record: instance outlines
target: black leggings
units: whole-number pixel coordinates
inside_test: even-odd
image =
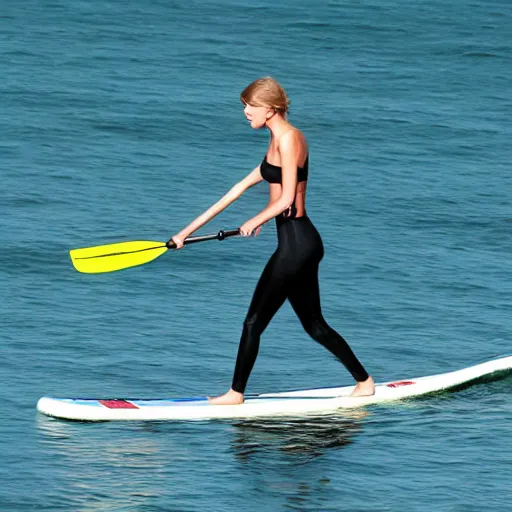
[[[260,337],[272,318],[287,298],[307,333],[316,341],[325,347],[341,361],[352,375],[356,381],[360,382],[369,378],[367,373],[345,340],[325,322],[321,310],[318,279],[318,268],[324,252],[321,237],[309,218],[305,216],[292,219],[280,216],[276,218],[278,239],[278,247],[266,265],[255,290],[244,325],[238,352],[232,385],[233,390],[243,393],[258,353]]]

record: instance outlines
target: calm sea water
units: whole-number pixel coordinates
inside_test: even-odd
[[[275,228],[269,222],[259,238],[199,244],[136,269],[108,275],[86,276],[72,270],[68,249],[134,239],[166,240],[260,162],[266,148],[267,133],[250,131],[242,114],[239,93],[253,78],[273,74],[292,96],[292,121],[308,135],[312,156],[307,210],[324,238],[326,253],[320,272],[325,318],[346,337],[377,381],[446,372],[509,353],[512,339],[512,193],[511,162],[512,5],[509,0],[343,1],[162,1],[2,0],[0,12],[1,331],[0,511],[221,511],[242,509],[260,511],[503,511],[510,507],[512,459],[512,380],[508,378],[432,398],[319,419],[135,424],[72,424],[40,417],[34,408],[39,396],[183,396],[222,393],[229,386],[242,322],[256,281],[275,244]],[[284,306],[266,332],[249,388],[251,392],[351,384],[346,370],[305,335],[289,306]],[[266,204],[265,185],[258,186],[201,231],[236,228]]]

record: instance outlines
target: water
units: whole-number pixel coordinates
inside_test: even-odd
[[[229,386],[242,321],[260,271],[275,245],[275,229],[269,222],[258,239],[203,243],[131,271],[86,277],[73,271],[66,252],[71,248],[135,239],[166,240],[260,162],[267,145],[266,133],[250,131],[242,115],[238,94],[253,79],[270,73],[284,84],[292,99],[292,119],[308,136],[312,155],[307,210],[324,238],[326,252],[320,275],[325,316],[348,340],[377,381],[444,372],[510,353],[512,298],[510,261],[512,225],[510,161],[511,5],[508,1],[345,2],[193,1],[108,2],[3,0],[0,19],[1,287],[2,356],[0,397],[5,411],[0,426],[0,510],[219,511],[245,509],[263,511],[503,511],[509,506],[512,438],[511,378],[428,399],[318,419],[134,424],[85,424],[60,422],[39,416],[34,409],[39,396],[184,396],[222,393]],[[251,392],[351,384],[349,376],[325,351],[307,338],[287,304],[266,331],[249,387]],[[266,190],[261,184],[201,231],[236,228],[265,205]]]

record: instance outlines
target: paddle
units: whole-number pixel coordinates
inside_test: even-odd
[[[176,247],[172,240],[166,243],[151,241],[131,241],[86,248],[74,249],[70,251],[70,256],[75,269],[84,273],[102,273],[115,271],[147,263],[155,259],[167,251]],[[192,237],[187,238],[184,242],[185,245],[210,240],[223,240],[228,237],[239,235],[239,229],[226,231],[222,230],[215,234]]]

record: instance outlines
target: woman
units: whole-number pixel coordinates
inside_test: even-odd
[[[267,153],[260,164],[216,203],[171,239],[178,248],[182,248],[184,240],[235,201],[249,188],[264,180],[269,183],[270,202],[263,210],[240,227],[240,235],[245,236],[258,235],[262,225],[274,217],[277,221],[278,247],[267,264],[258,283],[244,323],[231,389],[225,394],[209,400],[213,405],[243,404],[246,385],[257,356],[261,334],[283,303],[288,299],[307,333],[325,347],[343,363],[357,382],[352,396],[370,395],[374,394],[374,383],[343,338],[326,323],[321,312],[318,278],[318,267],[323,255],[323,247],[321,237],[306,214],[305,197],[308,174],[308,146],[304,135],[287,121],[289,101],[285,91],[274,79],[267,77],[254,81],[241,94],[241,100],[244,105],[244,113],[253,129],[267,128],[270,132],[270,141]]]

